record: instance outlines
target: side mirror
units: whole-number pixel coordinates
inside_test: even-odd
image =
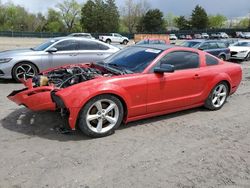
[[[47,50],[48,53],[53,53],[57,52],[57,48],[53,47]]]
[[[155,73],[158,73],[162,74],[167,73],[173,73],[175,70],[174,66],[169,64],[161,64],[160,67],[155,67],[154,70]]]
[[[198,49],[203,51],[204,49],[201,47],[198,48]]]

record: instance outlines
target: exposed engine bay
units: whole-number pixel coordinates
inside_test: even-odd
[[[109,77],[115,75],[109,71],[105,70],[103,70],[92,65],[92,66],[75,65],[73,66],[61,67],[61,68],[50,70],[52,71],[45,72],[33,78],[33,80],[32,80],[36,87],[44,86],[53,85],[58,88],[65,88],[82,82],[100,77]]]

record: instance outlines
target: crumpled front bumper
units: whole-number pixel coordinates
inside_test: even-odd
[[[56,109],[56,105],[53,102],[51,98],[51,91],[55,89],[53,88],[55,87],[51,86],[33,87],[32,85],[32,81],[31,79],[27,80],[29,81],[23,82],[26,87],[26,88],[20,90],[16,90],[11,93],[7,96],[8,99],[14,102],[19,105],[23,105],[30,109],[34,111],[50,110],[54,110]]]
[[[54,111],[57,109],[66,109],[68,112],[68,123],[71,129],[74,130],[77,122],[77,119],[80,108],[74,108],[66,107],[63,101],[60,97],[56,95],[56,91],[57,92],[53,86],[49,86],[33,87],[32,83],[32,79],[27,80],[22,83],[26,86],[24,89],[14,91],[7,96],[8,99],[14,102],[19,105],[23,105],[28,108],[34,111],[38,111],[49,110]]]

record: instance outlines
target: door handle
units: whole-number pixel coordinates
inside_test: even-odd
[[[77,54],[70,54],[70,56],[73,56],[71,57],[76,56],[77,56]]]
[[[198,80],[196,79],[200,79],[200,78],[199,74],[195,74],[193,78],[193,79]]]
[[[98,56],[104,55],[101,53],[97,53]]]

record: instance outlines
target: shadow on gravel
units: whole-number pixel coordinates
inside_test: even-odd
[[[0,84],[8,84],[13,83],[11,84],[15,83],[18,84],[15,80],[11,79],[1,79],[0,77]]]
[[[21,108],[19,109],[14,111],[8,115],[8,116],[1,120],[1,123],[3,127],[11,131],[12,131],[24,134],[28,136],[27,138],[34,137],[38,136],[39,137],[52,140],[56,140],[64,142],[69,141],[80,141],[84,140],[89,139],[91,139],[87,137],[82,133],[79,130],[73,131],[67,134],[63,134],[58,131],[58,128],[63,125],[64,121],[61,117],[59,113],[55,112],[46,111],[40,112],[34,112],[29,110],[25,108]]]
[[[203,111],[205,112],[209,111],[205,108],[203,107],[200,107],[192,109],[176,112],[164,115],[154,117],[141,120],[136,121],[129,123],[126,125],[121,126],[119,129],[125,129],[127,128],[136,126],[141,125],[146,125],[152,123],[154,123],[160,121],[167,120],[181,116],[190,114]]]
[[[25,108],[21,108],[16,110],[11,113],[6,117],[0,121],[3,127],[11,131],[12,131],[24,134],[28,136],[27,138],[35,137],[37,136],[43,138],[52,140],[56,140],[64,142],[69,141],[79,141],[91,139],[83,134],[80,130],[73,131],[67,134],[63,134],[57,130],[61,126],[62,126],[65,121],[61,117],[59,113],[55,112],[46,111],[40,112],[34,112],[29,110]],[[183,111],[165,115],[150,118],[129,123],[125,125],[120,126],[119,130],[120,130],[140,125],[146,125],[150,123],[158,122],[159,121],[166,120],[200,111],[207,111],[205,108],[202,107]]]

